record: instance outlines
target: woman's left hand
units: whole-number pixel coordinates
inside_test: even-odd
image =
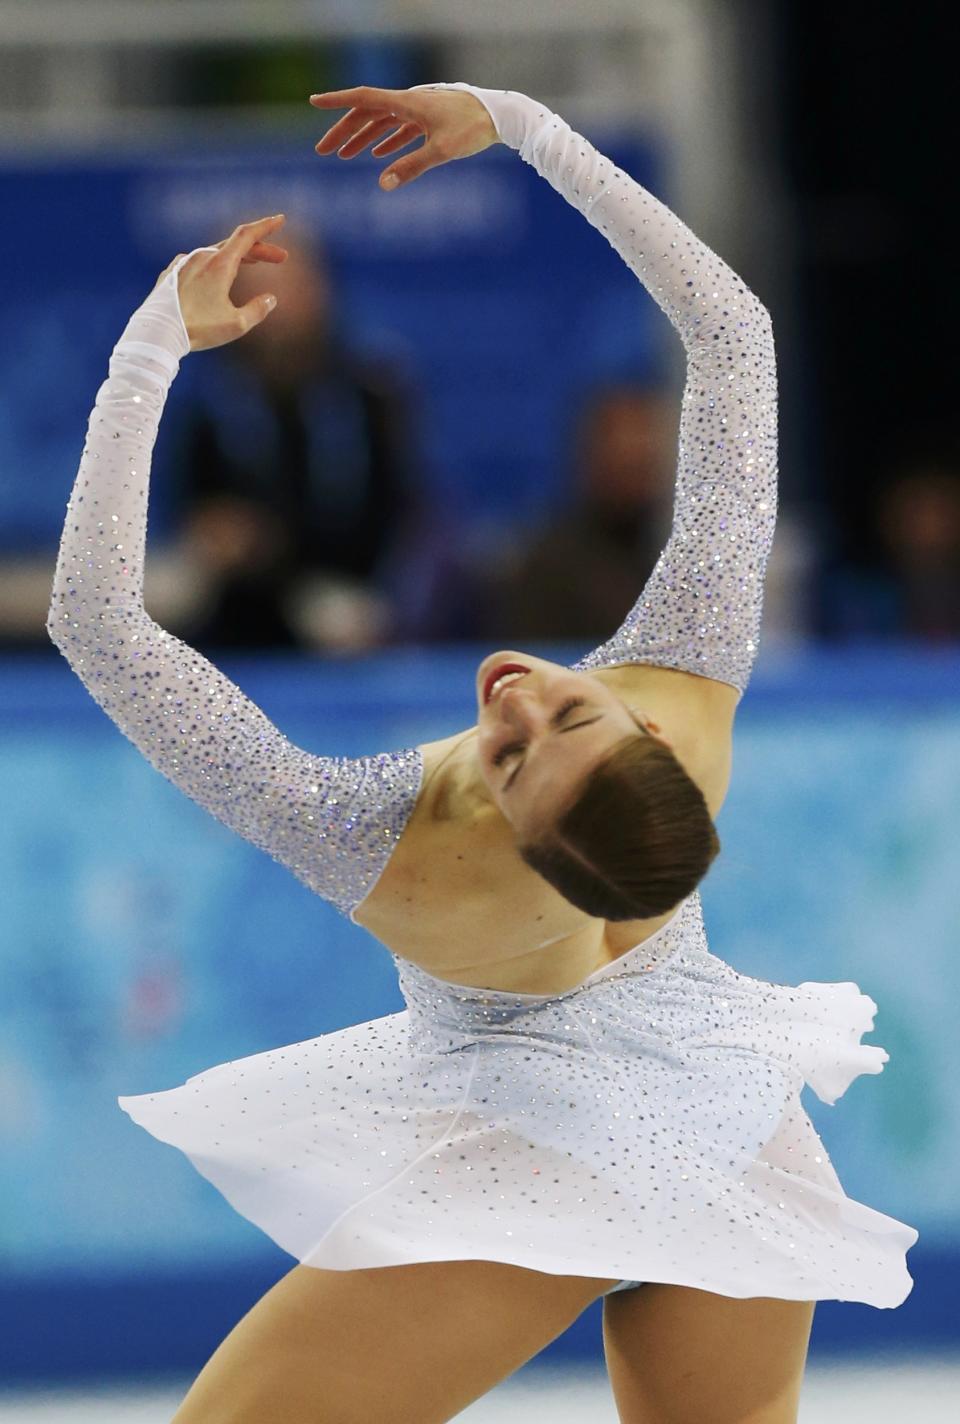
[[[266,239],[285,222],[285,216],[281,214],[238,226],[229,237],[214,245],[191,253],[177,274],[179,302],[192,351],[213,348],[230,342],[245,334],[266,317],[276,304],[276,297],[270,293],[262,293],[239,308],[231,301],[230,292],[241,264],[262,262],[281,263],[287,258],[287,251]],[[158,285],[184,255],[180,253],[159,276]]]

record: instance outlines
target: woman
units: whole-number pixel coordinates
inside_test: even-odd
[[[314,756],[294,746],[226,678],[146,616],[141,597],[149,460],[166,393],[183,355],[235,339],[269,313],[269,295],[235,309],[228,295],[240,262],[281,262],[280,216],[241,226],[226,241],[176,259],[126,327],[98,396],[61,544],[48,630],[96,699],[157,767],[227,824],[261,846],[392,950],[408,1007],[403,1013],[213,1068],[168,1091],[118,1100],[138,1124],[183,1150],[225,1197],[300,1261],[237,1325],[201,1372],[176,1421],[446,1421],[533,1355],[602,1295],[606,1354],[622,1421],[779,1424],[795,1419],[815,1300],[833,1297],[895,1307],[912,1288],[903,1257],[917,1231],[847,1197],[798,1098],[804,1081],[832,1103],[859,1073],[878,1073],[889,1055],[860,1041],[877,1007],[854,983],[775,985],[737,973],[707,950],[697,886],[720,848],[713,822],[729,787],[732,722],[756,655],[763,578],[776,512],[776,385],[770,315],[739,278],[663,205],[532,98],[453,83],[397,92],[365,88],[313,96],[316,107],[349,109],[317,145],[319,153],[392,155],[422,134],[426,142],[380,176],[383,189],[500,141],[512,147],[608,237],[676,327],[687,351],[673,532],[637,603],[612,639],[568,669],[521,652],[495,651],[477,668],[477,726],[438,742],[358,759]]]

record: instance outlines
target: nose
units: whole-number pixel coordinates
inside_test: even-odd
[[[502,718],[512,726],[527,733],[538,731],[546,720],[546,715],[536,694],[524,688],[518,682],[503,688],[498,697],[498,704]]]

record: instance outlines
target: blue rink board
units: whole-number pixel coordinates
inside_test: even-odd
[[[228,832],[156,774],[110,724],[56,653],[0,665],[0,860],[4,909],[0,929],[0,1315],[4,1323],[0,1382],[197,1369],[241,1313],[294,1262],[233,1210],[181,1155],[134,1127],[115,1098],[170,1086],[210,1065],[394,1011],[402,1006],[390,956],[272,861]],[[850,1195],[919,1228],[920,1241],[907,1257],[916,1288],[897,1311],[829,1301],[818,1305],[811,1351],[959,1345],[960,1099],[953,1048],[960,991],[960,650],[922,651],[886,646],[801,652],[765,647],[738,715],[733,783],[717,824],[725,850],[701,888],[711,949],[742,971],[779,982],[853,979],[879,1003],[874,1040],[892,1055],[881,1076],[859,1078],[833,1109],[805,1091],[804,1102]],[[485,648],[391,652],[375,658],[321,663],[225,661],[222,665],[292,739],[314,751],[354,755],[430,741],[474,722],[474,673]],[[601,1344],[595,1306],[545,1354],[595,1356]],[[567,663],[585,649],[542,645],[535,650]]]

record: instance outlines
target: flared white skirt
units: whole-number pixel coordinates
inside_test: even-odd
[[[165,1091],[118,1098],[121,1108],[155,1137],[180,1149],[233,1207],[304,1265],[341,1270],[424,1261],[488,1258],[551,1273],[682,1284],[734,1297],[847,1300],[895,1308],[913,1288],[904,1255],[919,1237],[915,1229],[847,1196],[799,1097],[806,1082],[825,1103],[834,1103],[856,1076],[881,1072],[889,1054],[860,1040],[873,1026],[877,1005],[852,982],[779,985],[740,974],[708,950],[696,891],[658,933],[568,992],[550,997],[454,986],[398,959],[406,1010],[340,1031],[221,1064]]]

